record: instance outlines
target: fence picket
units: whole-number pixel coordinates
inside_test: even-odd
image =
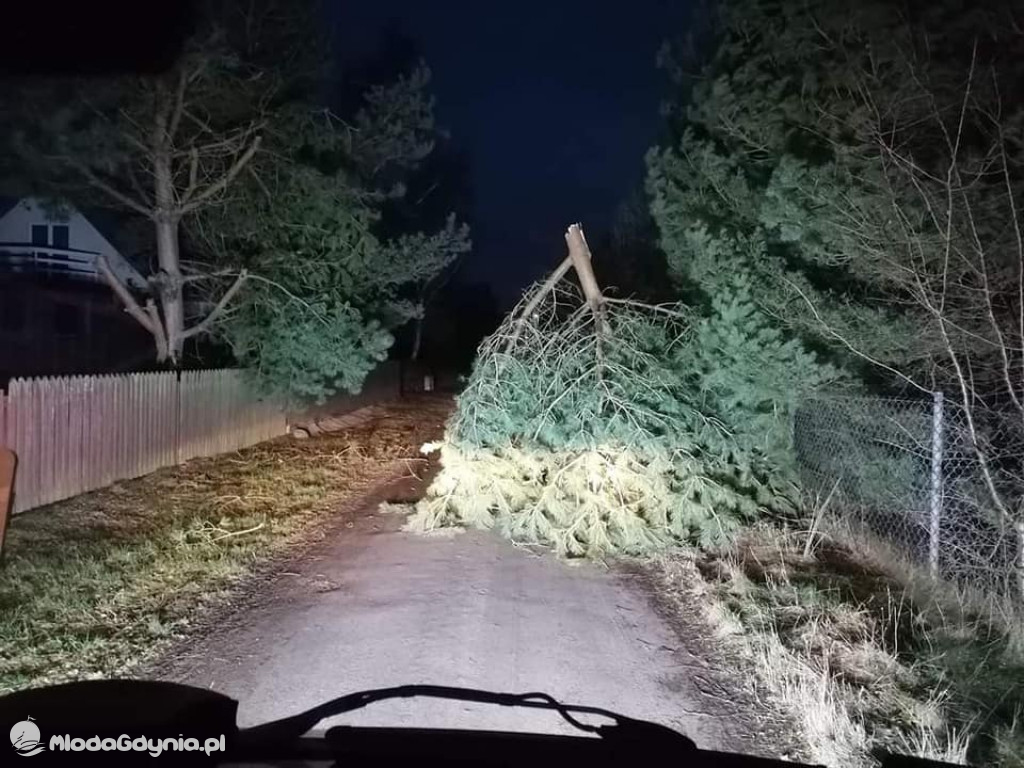
[[[69,399],[68,377],[61,377],[57,380],[59,398],[54,402],[56,434],[54,438],[56,462],[54,469],[54,484],[52,492],[55,499],[63,497],[68,481],[68,464],[69,419],[68,415]]]
[[[144,453],[143,474],[153,471],[159,466],[156,453],[158,445],[155,441],[155,414],[158,403],[156,386],[156,380],[153,374],[146,374],[141,380],[140,384],[143,393],[141,399],[143,414],[140,432],[140,445]]]
[[[96,466],[95,461],[87,460],[84,454],[92,448],[92,425],[94,405],[93,394],[94,380],[86,378],[78,378],[80,385],[80,396],[79,405],[81,416],[81,435],[77,447],[80,465],[79,476],[81,480],[79,486],[84,489],[90,489],[94,487]]]
[[[103,426],[103,401],[105,388],[102,377],[97,377],[92,383],[90,395],[90,430],[88,436],[88,444],[94,447],[99,460],[92,464],[92,488],[103,486],[105,481],[107,448]]]
[[[107,485],[110,481],[109,474],[113,452],[112,436],[107,417],[107,410],[108,382],[106,376],[100,376],[96,382],[96,390],[94,394],[96,406],[93,427],[93,444],[97,446],[100,457],[100,463],[97,469],[96,487]]]
[[[181,448],[178,459],[179,463],[185,462],[193,457],[194,438],[192,417],[193,381],[193,376],[191,372],[181,373],[180,383],[179,402],[181,441]]]
[[[38,496],[41,495],[41,487],[40,478],[42,470],[42,465],[37,443],[40,434],[39,425],[39,381],[33,381],[28,384],[29,405],[26,426],[26,450],[30,455],[32,464],[30,474],[32,486],[32,492]]]
[[[83,415],[81,405],[81,385],[77,378],[69,378],[67,405],[66,481],[63,489],[63,493],[70,493],[75,487],[80,487],[82,483],[81,438],[81,428]]]
[[[198,457],[233,451],[286,433],[286,420],[281,408],[260,400],[246,388],[238,372],[231,370],[209,370],[11,380],[6,395],[0,391],[0,443],[11,447],[19,457],[19,469],[15,482],[14,512],[20,512]]]
[[[156,440],[161,449],[158,461],[159,466],[167,466],[176,462],[176,447],[173,442],[175,435],[171,430],[169,426],[171,419],[176,419],[176,403],[171,401],[168,385],[169,378],[165,376],[157,376],[158,385],[160,393],[159,404],[157,411],[159,425]]]
[[[152,446],[148,437],[149,429],[151,394],[149,384],[150,374],[143,374],[134,378],[138,408],[135,433],[136,450],[138,457],[136,464],[136,470],[138,477],[152,471],[151,463]]]
[[[59,498],[63,495],[67,481],[68,460],[67,456],[68,448],[68,390],[66,377],[61,377],[55,380],[57,396],[53,403],[54,413],[54,436],[53,440],[55,461],[53,471],[53,482],[51,493],[54,498]]]
[[[128,423],[128,448],[127,477],[134,477],[144,473],[144,458],[141,454],[139,437],[140,433],[141,410],[139,381],[141,377],[137,375],[126,378],[125,383],[130,393],[131,417]]]
[[[133,404],[128,380],[123,377],[115,377],[115,412],[120,417],[115,420],[119,430],[119,443],[120,449],[117,473],[119,479],[130,474],[129,451],[130,447],[130,430],[133,413]],[[125,415],[123,416],[116,411],[120,411]]]
[[[39,471],[38,459],[34,451],[33,438],[36,430],[35,425],[35,389],[31,380],[23,383],[24,411],[20,419],[20,441],[14,450],[20,449],[25,457],[25,469],[16,475],[16,484],[24,476],[25,493],[30,497],[34,497],[38,492],[38,484],[37,479]],[[16,500],[18,492],[16,487]]]
[[[107,468],[104,485],[115,482],[120,469],[122,444],[120,425],[113,417],[115,403],[117,403],[117,380],[111,376],[107,376],[104,382],[105,387],[104,400],[104,430],[107,435],[106,441],[109,445],[109,455]]]
[[[142,401],[144,374],[129,377],[128,382],[132,391],[133,415],[131,424],[130,457],[131,476],[135,477],[146,473],[146,457],[143,445],[143,418],[144,406]]]

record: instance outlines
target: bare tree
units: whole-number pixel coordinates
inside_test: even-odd
[[[153,225],[156,261],[147,278],[151,295],[141,301],[101,259],[98,268],[131,316],[153,336],[157,361],[179,364],[185,340],[208,331],[232,301],[246,279],[245,271],[235,272],[217,300],[206,305],[198,317],[187,317],[185,287],[190,280],[200,279],[183,264],[180,241],[183,222],[206,207],[224,205],[239,175],[254,171],[273,99],[279,90],[276,76],[269,70],[251,65],[234,45],[224,24],[204,20],[199,33],[192,37],[171,71],[158,75],[87,81],[34,83],[27,86],[21,124],[31,126],[16,135],[21,148],[34,157],[38,170],[52,181],[58,196],[119,208],[145,218]]]
[[[1020,133],[1024,112],[1001,97],[999,68],[992,62],[981,63],[976,45],[966,71],[954,82],[928,79],[927,71],[906,52],[904,90],[885,100],[867,72],[854,95],[866,109],[863,153],[841,173],[843,193],[818,196],[834,226],[848,232],[847,265],[879,288],[891,303],[913,319],[918,330],[919,365],[892,367],[864,353],[857,340],[829,325],[821,308],[795,285],[790,285],[826,332],[850,350],[919,389],[952,389],[966,445],[974,457],[993,523],[1016,540],[1016,589],[1024,596],[1024,250],[1024,223],[1020,208],[1024,190],[1024,144]]]

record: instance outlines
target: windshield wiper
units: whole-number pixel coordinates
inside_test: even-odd
[[[603,708],[564,704],[548,694],[540,692],[518,694],[494,692],[468,688],[426,685],[406,685],[397,687],[367,690],[338,697],[299,714],[240,731],[239,738],[249,747],[272,743],[278,744],[300,738],[325,719],[360,709],[379,701],[401,698],[424,697],[524,708],[548,709],[558,712],[564,720],[579,730],[604,738],[619,737],[656,736],[674,741],[680,747],[697,749],[690,739],[665,726],[628,717]],[[575,715],[592,715],[612,720],[611,724],[593,725],[580,721]]]

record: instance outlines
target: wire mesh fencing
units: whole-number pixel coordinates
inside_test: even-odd
[[[1022,462],[1024,447],[1020,425],[1006,412],[988,408],[972,408],[971,412],[937,392],[930,398],[912,399],[818,395],[806,398],[794,412],[793,439],[802,486],[812,505],[885,541],[936,576],[976,588],[1024,598],[1024,536]]]

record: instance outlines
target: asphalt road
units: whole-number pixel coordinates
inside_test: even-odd
[[[543,691],[570,703],[598,706],[677,727],[703,747],[743,751],[747,734],[701,655],[659,618],[640,587],[628,577],[594,564],[571,565],[511,544],[487,532],[471,531],[424,536],[401,532],[401,515],[375,513],[380,499],[411,491],[409,483],[388,488],[367,502],[303,558],[266,583],[258,598],[215,626],[207,638],[164,662],[160,676],[218,690],[240,700],[239,723],[245,726],[289,715],[349,691],[414,683],[462,686],[509,692]],[[573,732],[555,713],[430,700],[382,702],[336,721],[354,724]]]

